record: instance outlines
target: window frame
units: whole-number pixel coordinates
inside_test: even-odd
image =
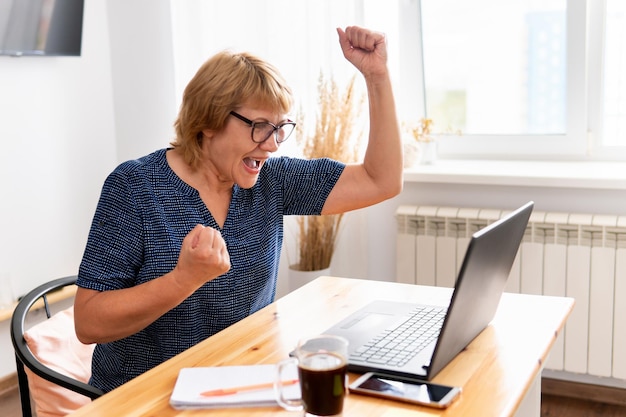
[[[597,160],[626,161],[626,146],[608,146],[603,144],[604,133],[603,129],[604,109],[604,57],[606,14],[606,0],[588,1],[588,17],[589,27],[588,48],[589,52],[588,63],[588,127],[590,146],[590,154],[592,158]]]

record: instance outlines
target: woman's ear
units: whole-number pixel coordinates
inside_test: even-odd
[[[213,130],[205,129],[198,133],[198,139],[197,137],[198,143],[200,143],[201,144],[204,139],[209,139],[213,137],[214,133],[214,131]]]

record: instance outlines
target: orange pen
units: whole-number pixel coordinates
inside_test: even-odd
[[[211,390],[200,393],[201,396],[209,397],[214,396],[220,396],[231,395],[243,392],[272,388],[275,383],[271,382],[270,383],[266,383],[228,388]],[[288,385],[292,385],[297,383],[300,381],[297,379],[282,381],[282,386]]]

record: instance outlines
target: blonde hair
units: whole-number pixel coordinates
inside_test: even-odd
[[[293,103],[292,92],[282,76],[274,66],[249,53],[235,53],[224,51],[213,56],[202,65],[186,87],[177,119],[174,124],[176,137],[170,144],[181,150],[185,161],[194,168],[200,159],[202,136],[202,131],[206,129],[216,131],[223,129],[230,112],[245,104],[256,105],[278,113],[288,113]]]

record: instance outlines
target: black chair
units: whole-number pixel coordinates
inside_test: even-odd
[[[10,326],[10,333],[15,352],[16,358],[18,381],[23,417],[32,417],[30,393],[25,366],[38,376],[46,380],[92,399],[98,398],[103,395],[102,391],[85,383],[58,372],[41,363],[30,350],[24,338],[25,326],[25,320],[32,306],[38,300],[42,298],[47,319],[52,317],[47,295],[68,285],[72,285],[76,282],[77,276],[70,276],[48,282],[34,289],[22,297],[14,311]]]

